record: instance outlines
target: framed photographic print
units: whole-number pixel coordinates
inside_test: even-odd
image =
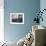
[[[10,24],[24,24],[24,13],[10,13]]]

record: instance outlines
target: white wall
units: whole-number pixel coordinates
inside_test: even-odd
[[[46,0],[40,0],[40,7],[41,11],[44,9],[46,9]],[[43,14],[43,16],[42,16],[44,20],[43,23],[41,20],[40,23],[41,25],[46,26],[46,11],[44,11]]]
[[[0,0],[0,42],[3,42],[4,40],[4,7],[3,9],[4,5],[4,1],[2,0]]]

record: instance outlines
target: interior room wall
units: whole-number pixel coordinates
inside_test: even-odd
[[[45,26],[46,28],[46,10],[43,12],[42,18],[43,16],[43,21],[44,22],[40,21],[40,25]],[[46,0],[40,0],[40,10],[43,11],[41,10],[46,9],[46,4]]]
[[[0,0],[0,42],[3,42],[4,40],[4,0]]]
[[[4,36],[5,40],[10,41],[18,41],[19,39],[24,37],[28,32],[32,30],[32,22],[35,16],[36,17],[37,16],[36,13],[37,12],[40,10],[40,0],[4,0]],[[16,13],[24,13],[24,24],[10,24],[10,14],[11,12]]]

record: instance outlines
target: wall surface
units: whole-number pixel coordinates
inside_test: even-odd
[[[5,0],[0,0],[0,42],[4,41],[4,2],[3,1]]]
[[[4,30],[5,40],[10,41],[17,41],[21,38],[25,36],[30,30],[31,32],[32,26],[32,20],[35,19],[33,18],[37,16],[35,13],[39,11],[40,7],[40,0],[4,0]],[[24,13],[24,24],[17,24],[19,25],[13,24],[15,25],[11,24],[10,23],[10,14],[11,12],[18,13]]]
[[[43,16],[43,21],[44,22],[40,21],[40,25],[45,26],[46,28],[46,10],[43,12],[42,18]],[[41,11],[44,9],[46,9],[46,4],[46,0],[40,0],[40,7]]]

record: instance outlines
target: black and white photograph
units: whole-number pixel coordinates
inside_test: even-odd
[[[10,24],[24,24],[24,13],[10,13]]]

